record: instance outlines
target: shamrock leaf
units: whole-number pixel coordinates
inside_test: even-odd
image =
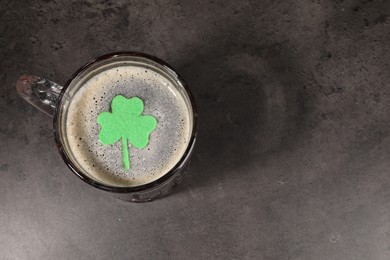
[[[113,144],[122,139],[122,156],[125,169],[130,170],[130,162],[128,154],[128,142],[138,149],[143,149],[148,145],[150,133],[157,127],[157,121],[152,115],[141,115],[144,109],[144,103],[139,97],[133,97],[129,99],[119,94],[118,96],[114,97],[111,104],[111,108],[112,112],[104,112],[100,113],[97,119],[98,124],[101,126],[101,130],[99,134],[99,139],[103,145],[108,145]]]

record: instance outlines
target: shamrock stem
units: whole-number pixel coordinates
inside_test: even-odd
[[[130,161],[129,157],[128,150],[127,138],[123,137],[122,138],[122,153],[123,163],[126,170],[129,170],[130,168]]]

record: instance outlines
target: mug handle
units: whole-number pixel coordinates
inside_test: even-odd
[[[40,77],[32,75],[23,75],[19,77],[16,83],[16,89],[20,96],[32,105],[41,111],[52,117],[54,116],[54,113],[60,93],[63,87],[56,83]]]

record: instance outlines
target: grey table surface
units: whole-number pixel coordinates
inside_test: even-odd
[[[345,0],[183,1],[50,1],[2,1],[0,10],[0,259],[390,259],[390,2],[386,0]],[[63,162],[54,143],[51,118],[31,107],[18,96],[15,90],[15,80],[23,73],[40,75],[62,84],[81,66],[93,58],[107,52],[130,50],[152,54],[170,63],[188,81],[197,102],[199,113],[199,137],[188,175],[169,197],[146,204],[126,203],[88,186],[71,173]]]

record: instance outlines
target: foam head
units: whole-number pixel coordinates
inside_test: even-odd
[[[99,64],[86,71],[70,84],[70,89],[66,94],[61,120],[62,124],[61,128],[64,146],[70,159],[77,168],[94,180],[109,186],[124,187],[133,187],[153,182],[166,174],[178,163],[185,153],[191,138],[193,123],[193,114],[190,100],[181,82],[176,79],[174,73],[167,68],[139,57],[133,58],[127,57]],[[119,95],[129,100],[135,97],[139,98],[144,103],[142,114],[151,116],[156,119],[157,125],[150,133],[147,145],[141,147],[129,142],[125,145],[120,141],[104,144],[98,137],[103,128],[98,122],[99,114],[104,112],[112,113],[112,100]],[[128,154],[131,165],[128,170],[124,167],[122,158],[126,148],[128,149]]]

